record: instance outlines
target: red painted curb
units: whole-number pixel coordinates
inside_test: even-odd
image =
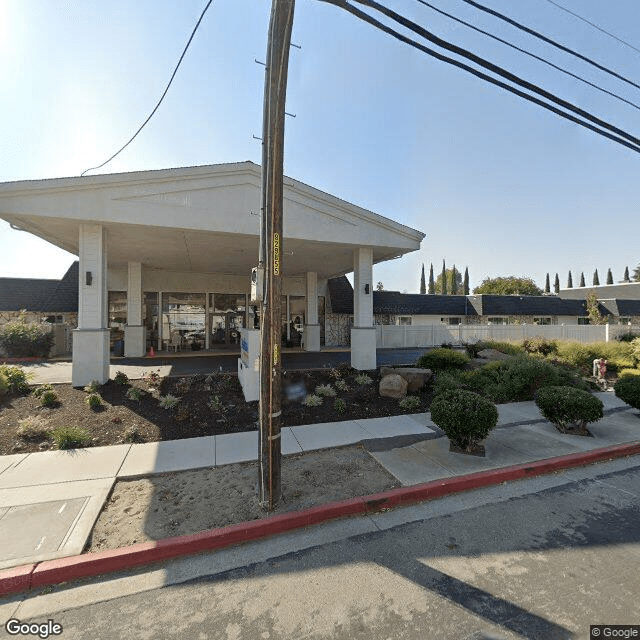
[[[458,477],[447,478],[409,487],[402,487],[375,494],[322,505],[302,511],[286,513],[233,525],[218,529],[100,552],[83,554],[14,568],[0,572],[0,595],[19,592],[34,588],[125,569],[135,566],[238,544],[348,516],[379,512],[399,506],[416,503],[464,491],[498,484],[505,481],[534,476],[614,458],[640,454],[640,442],[565,455],[560,457],[485,471]]]
[[[30,588],[31,575],[36,565],[34,564],[28,564],[4,570],[0,572],[0,596],[24,591]]]

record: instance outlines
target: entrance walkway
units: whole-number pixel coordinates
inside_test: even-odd
[[[111,358],[110,379],[119,371],[123,371],[131,379],[138,379],[151,371],[158,371],[161,376],[173,376],[177,377],[202,374],[207,375],[213,372],[226,372],[237,373],[238,353],[230,354],[226,352],[197,352],[196,356],[192,353],[161,354],[154,357],[132,358]],[[331,349],[318,352],[292,351],[285,350],[283,354],[283,369],[290,370],[331,368],[343,363],[349,363],[351,358],[349,349]],[[31,375],[29,384],[62,383],[71,383],[72,364],[70,360],[61,360],[20,364]],[[425,349],[377,349],[377,366],[391,365],[412,364],[424,353]]]

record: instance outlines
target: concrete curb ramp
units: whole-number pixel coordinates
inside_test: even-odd
[[[512,480],[531,477],[606,460],[640,454],[640,442],[634,442],[527,463],[438,480],[413,486],[394,489],[380,493],[322,505],[302,511],[273,516],[229,526],[192,535],[170,538],[97,553],[91,553],[19,566],[0,572],[0,596],[61,583],[80,578],[104,574],[180,556],[218,549],[348,516],[369,514]]]

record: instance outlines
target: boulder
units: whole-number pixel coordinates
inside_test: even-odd
[[[422,389],[432,376],[432,372],[430,369],[418,368],[405,368],[381,367],[380,372],[382,377],[393,374],[401,376],[408,384],[408,391],[413,392]]]
[[[385,375],[381,380],[379,384],[379,390],[380,396],[398,399],[403,397],[406,395],[408,384],[404,378],[396,374],[392,374],[388,375]]]

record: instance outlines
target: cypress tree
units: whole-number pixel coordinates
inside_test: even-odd
[[[463,292],[465,296],[470,294],[469,293],[469,280],[468,267],[466,267],[465,270],[463,286]]]
[[[594,272],[593,279],[593,284],[594,286],[598,286],[600,285],[597,268]]]
[[[549,273],[547,273],[546,276],[545,284],[544,293],[550,293],[550,280]]]
[[[425,272],[424,268],[424,264],[423,262],[422,266],[420,284],[420,294],[426,294]]]
[[[625,267],[623,282],[630,282],[630,278],[629,273],[628,266]]]
[[[578,286],[583,287],[587,286],[585,284],[585,282],[584,273],[582,272],[581,271],[580,285]]]
[[[454,264],[451,275],[451,287],[450,287],[452,296],[453,295],[457,295],[458,293],[457,274],[458,273]]]
[[[554,291],[556,294],[559,293],[560,287],[560,283],[558,273],[556,273],[555,278],[554,287]]]
[[[607,275],[607,279],[606,284],[608,285],[612,285],[613,283],[613,278],[611,268],[609,268],[608,271]]]
[[[567,288],[573,288],[572,275],[570,270],[568,274]]]
[[[428,287],[428,293],[431,294],[435,294],[435,286],[433,270],[433,264],[431,263],[430,267],[430,271]]]
[[[441,279],[441,292],[443,295],[447,295],[447,293],[446,270],[445,261],[443,258],[443,263]]]

